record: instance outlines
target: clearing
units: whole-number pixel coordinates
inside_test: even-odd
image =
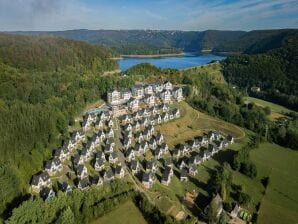
[[[131,224],[135,223],[142,224],[147,224],[147,223],[139,209],[137,208],[133,202],[129,200],[121,205],[117,208],[109,213],[91,223],[94,224]]]
[[[194,109],[189,105],[185,102],[181,102],[173,106],[180,108],[181,118],[169,122],[158,126],[156,126],[156,130],[161,132],[165,137],[167,144],[172,147],[179,143],[183,143],[184,141],[189,140],[197,136],[202,135],[207,132],[211,130],[217,130],[221,131],[226,134],[231,134],[236,140],[240,140],[245,137],[245,133],[242,129],[237,126],[212,117],[198,111]]]
[[[298,178],[297,174],[298,166],[298,152],[296,151],[281,147],[274,144],[262,143],[259,148],[251,152],[251,158],[257,166],[258,170],[258,179],[261,179],[266,176],[269,176],[270,180],[264,196],[262,200],[258,219],[258,223],[297,223],[298,217]]]
[[[276,104],[263,100],[257,98],[249,97],[244,97],[244,101],[247,103],[251,103],[250,102],[257,104],[256,105],[265,108],[263,107],[268,107],[271,109],[271,113],[269,116],[270,119],[275,120],[282,117],[288,117],[283,114],[286,113],[293,112],[293,111],[283,106]]]

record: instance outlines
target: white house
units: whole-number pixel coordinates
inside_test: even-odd
[[[121,92],[120,92],[116,90],[115,90],[111,92],[108,92],[107,97],[108,103],[112,105],[117,105],[121,103]]]
[[[63,168],[61,162],[59,158],[55,158],[52,160],[50,160],[46,162],[45,169],[49,174],[49,175],[53,175],[60,171]]]
[[[50,185],[51,184],[51,180],[48,173],[45,171],[39,174],[34,175],[32,179],[31,186],[32,186],[32,190],[38,193],[39,193],[42,188]]]
[[[146,85],[144,88],[144,93],[147,94],[151,94],[149,95],[153,94],[153,86],[151,85]]]
[[[136,99],[140,99],[144,97],[144,90],[143,86],[139,85],[137,85],[133,87],[132,90],[132,96],[136,98]]]
[[[132,96],[132,95],[131,91],[127,90],[126,90],[122,92],[121,93],[121,97],[124,102],[128,101]]]
[[[124,169],[121,165],[117,165],[116,169],[115,170],[115,174],[117,178],[123,178],[125,174],[125,170]]]
[[[173,86],[171,82],[168,81],[164,82],[163,86],[164,84],[164,89],[167,90],[172,90],[173,88]]]
[[[142,179],[142,184],[143,184],[145,188],[151,188],[154,182],[155,178],[153,173],[144,173]]]
[[[155,93],[159,93],[163,91],[164,87],[165,86],[161,83],[157,83],[153,85],[153,89]]]
[[[105,160],[101,159],[103,158],[100,158],[96,159],[96,160],[94,164],[94,168],[96,171],[100,171],[104,169],[105,164]]]
[[[77,166],[76,169],[76,173],[77,177],[81,179],[87,177],[88,175],[87,168],[83,165],[81,164]]]
[[[155,104],[156,100],[154,95],[149,95],[145,97],[144,101],[149,107],[153,107]]]
[[[170,90],[165,90],[161,92],[160,95],[160,99],[165,103],[166,103],[170,102],[172,98],[172,94]]]
[[[130,99],[127,103],[127,105],[129,108],[130,109],[133,111],[136,111],[139,107],[139,100],[137,99]]]
[[[183,101],[183,92],[181,87],[175,87],[172,92],[173,98],[177,100],[179,103],[182,99]]]

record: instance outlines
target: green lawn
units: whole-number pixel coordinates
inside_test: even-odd
[[[276,104],[270,102],[255,98],[251,97],[244,97],[244,101],[247,103],[252,102],[256,104],[257,106],[264,107],[268,107],[271,109],[271,113],[269,116],[269,117],[271,120],[275,120],[282,117],[286,117],[284,114],[286,113],[293,112],[293,111],[287,108],[280,105]]]
[[[256,98],[250,97],[244,97],[244,100],[249,102],[253,102],[258,105],[264,107],[268,106],[269,107],[271,108],[271,111],[279,113],[287,112],[291,112],[293,111],[289,109],[280,105],[276,104],[266,101]]]
[[[297,223],[298,217],[298,177],[297,173],[298,167],[298,152],[275,145],[274,144],[264,143],[259,146],[261,147],[251,152],[251,159],[256,163],[258,170],[258,178],[260,179],[265,176],[270,176],[270,183],[262,200],[258,222],[259,223]]]
[[[94,224],[136,224],[134,223],[141,224],[147,224],[147,223],[142,214],[132,201],[127,201],[111,212],[107,214],[93,222],[91,223]]]
[[[237,126],[226,122],[216,118],[209,116],[194,109],[189,105],[185,102],[181,102],[173,106],[180,108],[181,118],[156,126],[156,130],[161,132],[165,137],[167,144],[171,147],[179,143],[183,143],[184,141],[189,140],[197,136],[202,135],[207,132],[211,130],[217,130],[221,131],[226,134],[231,134],[237,141],[241,141],[246,136],[243,130]]]

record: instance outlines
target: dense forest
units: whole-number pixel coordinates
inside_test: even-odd
[[[45,160],[50,158],[52,149],[60,146],[64,138],[68,137],[68,125],[72,124],[74,117],[80,113],[88,103],[96,101],[105,96],[106,91],[116,86],[123,87],[131,86],[132,82],[129,78],[111,77],[102,77],[103,70],[111,70],[117,67],[116,63],[108,58],[111,53],[103,47],[93,46],[81,42],[65,40],[58,38],[28,37],[7,35],[1,35],[0,58],[0,149],[1,156],[0,161],[0,213],[2,217],[9,216],[11,209],[17,206],[21,201],[26,199],[31,176],[42,168]]]
[[[273,102],[286,106],[295,110],[298,110],[298,75],[297,77],[298,69],[298,32],[292,32],[283,42],[282,47],[268,51],[269,52],[264,53],[249,55],[246,54],[237,56],[228,57],[224,62],[224,75],[227,81],[238,87],[245,89],[252,95]],[[251,91],[251,87],[259,87],[261,91]]]
[[[84,41],[94,44],[102,44],[110,47],[121,54],[155,54],[176,53],[182,51],[195,52],[199,52],[203,50],[207,50],[215,52],[243,52],[250,53],[263,52],[267,50],[280,47],[284,41],[292,32],[297,32],[297,30],[259,30],[246,32],[244,31],[221,31],[217,30],[195,31],[174,31],[152,30],[84,30],[55,31],[43,32],[36,31],[28,32],[13,32],[17,34],[36,35],[49,35]]]

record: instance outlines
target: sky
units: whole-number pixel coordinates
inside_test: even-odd
[[[7,31],[27,30],[38,31],[47,31],[81,29],[141,29],[170,30],[205,30],[209,29],[228,30],[245,30],[266,29],[289,28],[298,28],[298,0],[0,0],[0,31]]]

